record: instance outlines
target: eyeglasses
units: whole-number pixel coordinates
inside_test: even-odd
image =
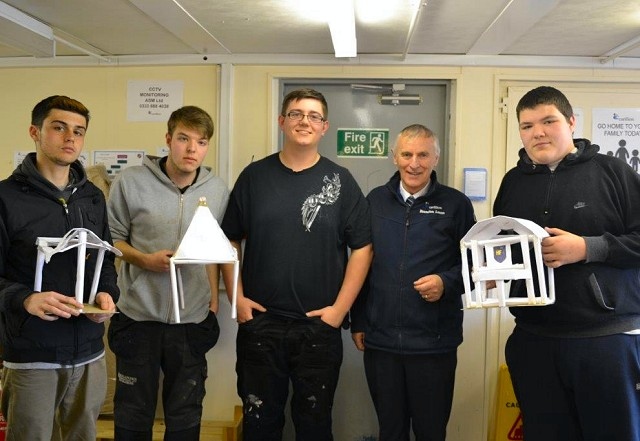
[[[310,124],[320,124],[325,121],[325,118],[320,115],[315,113],[305,114],[299,111],[289,111],[285,116],[289,118],[293,121],[299,121],[303,120],[305,116],[306,116]]]

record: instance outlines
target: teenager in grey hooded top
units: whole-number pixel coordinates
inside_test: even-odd
[[[113,241],[125,241],[145,254],[162,249],[176,250],[193,217],[200,197],[206,197],[208,206],[216,219],[220,222],[227,204],[229,192],[225,183],[213,174],[210,168],[202,166],[194,183],[182,193],[164,173],[160,167],[161,158],[146,155],[142,166],[127,167],[115,178],[110,191],[109,204],[109,220]],[[158,321],[166,323],[174,323],[170,278],[169,274],[147,271],[122,260],[118,281],[122,294],[117,308],[135,321]],[[201,265],[184,265],[181,269],[185,295],[185,308],[180,310],[181,323],[199,323],[206,318],[211,295],[205,267]],[[147,230],[143,235],[139,232],[143,229]]]

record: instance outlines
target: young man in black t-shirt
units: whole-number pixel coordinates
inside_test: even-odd
[[[329,127],[326,101],[320,92],[302,88],[285,96],[278,122],[284,136],[283,150],[251,164],[240,175],[233,189],[222,227],[240,254],[240,242],[245,239],[244,258],[237,294],[237,308],[239,327],[237,339],[237,356],[238,392],[244,406],[243,434],[245,441],[281,440],[284,423],[284,410],[291,381],[293,388],[291,412],[297,438],[307,441],[332,440],[331,411],[342,358],[342,343],[340,328],[365,279],[372,257],[369,210],[363,194],[348,170],[319,155],[318,143]],[[232,269],[227,267],[222,270],[227,286],[231,287]]]

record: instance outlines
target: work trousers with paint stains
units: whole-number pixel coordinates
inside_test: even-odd
[[[295,429],[297,441],[332,441],[332,406],[343,355],[341,332],[316,318],[293,319],[267,313],[258,314],[254,313],[254,319],[239,325],[237,337],[237,355],[238,393],[243,402],[244,415],[243,432],[244,441],[281,441],[284,423],[284,411],[291,381],[293,393],[291,400],[291,414]]]
[[[116,356],[116,386],[114,398],[114,416],[117,439],[151,439],[151,430],[155,418],[160,376],[160,370],[163,374],[162,395],[166,431],[174,433],[173,439],[189,441],[185,434],[200,424],[207,372],[206,352],[216,343],[219,335],[219,327],[215,314],[211,312],[202,323],[170,324],[148,321],[137,322],[122,314],[114,315],[109,326],[109,344]],[[195,431],[193,439],[197,440],[199,431]],[[134,432],[146,433],[145,437],[139,436]]]

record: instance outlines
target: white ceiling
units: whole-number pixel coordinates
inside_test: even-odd
[[[640,66],[640,0],[422,0],[417,8],[414,0],[398,0],[402,11],[383,24],[365,24],[356,15],[357,27],[358,57],[354,59],[335,59],[328,26],[300,15],[299,3],[306,1],[311,5],[323,5],[323,0],[3,0],[9,5],[53,28],[56,44],[54,57],[36,58],[0,36],[0,61],[2,65],[28,63],[67,63],[71,60],[92,60],[99,63],[122,63],[128,60],[158,58],[220,60],[231,62],[254,60],[301,62],[312,59],[341,63],[365,63],[369,60],[399,63],[421,60],[425,62],[461,64],[512,64],[539,65],[556,63],[603,66]]]

